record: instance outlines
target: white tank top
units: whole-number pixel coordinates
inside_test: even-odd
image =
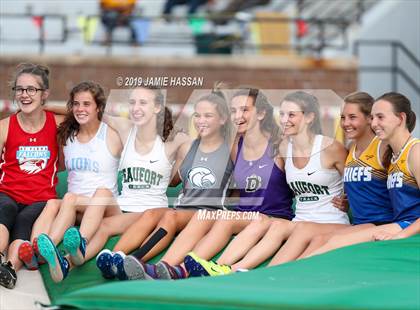
[[[341,195],[343,187],[342,178],[337,169],[328,169],[322,168],[321,159],[322,135],[316,135],[314,141],[309,161],[305,167],[301,169],[296,168],[293,163],[292,145],[289,141],[287,152],[287,157],[285,163],[286,178],[288,184],[295,194],[296,204],[295,217],[292,221],[307,221],[321,223],[327,223],[348,224],[349,220],[347,214],[333,206],[331,200],[336,196]]]
[[[113,156],[110,152],[107,145],[107,132],[108,126],[102,121],[96,134],[88,143],[80,143],[75,136],[72,142],[68,138],[63,149],[65,161],[65,165],[68,172],[68,191],[77,194],[92,197],[97,188],[108,188],[116,197],[118,193],[117,190],[117,181],[118,165],[119,159]]]
[[[156,137],[154,145],[152,149],[148,154],[142,155],[138,154],[135,148],[135,140],[137,129],[135,126],[130,131],[129,136],[121,157],[120,168],[122,175],[122,191],[117,200],[121,210],[129,212],[142,212],[148,209],[168,206],[168,201],[166,193],[173,165],[166,156],[164,144],[160,136]]]

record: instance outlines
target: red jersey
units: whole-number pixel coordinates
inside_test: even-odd
[[[17,119],[17,114],[10,116],[8,132],[7,138],[5,142],[0,165],[0,191],[6,194],[19,203],[27,205],[38,202],[56,198],[56,192],[55,188],[57,181],[57,171],[58,149],[56,138],[57,128],[53,112],[46,112],[46,120],[42,129],[35,133],[26,133],[20,126]]]

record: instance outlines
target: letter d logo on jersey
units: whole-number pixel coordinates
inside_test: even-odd
[[[213,172],[209,169],[205,167],[195,167],[188,172],[188,181],[192,184],[194,188],[198,188],[202,189],[211,188],[216,182],[216,178]]]
[[[29,174],[35,174],[39,172],[45,168],[50,157],[50,152],[47,146],[20,146],[18,151],[16,153],[16,159],[18,160],[20,169],[25,172]]]
[[[246,186],[245,191],[248,192],[252,192],[256,191],[261,188],[262,182],[262,180],[260,176],[254,174],[246,178]]]

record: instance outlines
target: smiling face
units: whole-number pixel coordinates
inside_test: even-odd
[[[395,131],[401,124],[401,118],[394,113],[393,107],[391,103],[385,100],[380,100],[375,102],[372,108],[372,112],[371,113],[372,117],[372,121],[371,126],[378,138],[382,140],[389,140],[393,135]]]
[[[156,117],[159,112],[161,107],[155,103],[155,94],[152,90],[143,88],[139,88],[132,91],[130,95],[129,102],[129,108],[130,118],[136,126],[143,126],[154,120],[156,122]]]
[[[99,120],[98,115],[99,110],[95,101],[90,91],[83,91],[75,94],[72,104],[72,112],[77,122],[81,125],[85,125],[90,123],[90,122]]]
[[[364,114],[361,110],[358,104],[354,103],[345,103],[341,116],[340,124],[344,132],[347,139],[356,140],[362,137],[366,132],[371,131],[371,117]]]
[[[254,104],[254,100],[251,96],[240,95],[232,98],[230,107],[231,113],[231,119],[233,123],[237,130],[237,134],[244,134],[249,130],[255,128],[259,125],[260,120],[258,116],[256,108]]]
[[[311,118],[307,118],[299,105],[291,101],[283,101],[280,107],[279,116],[280,114],[280,124],[284,135],[289,136],[296,135],[307,130],[309,123],[310,125]]]
[[[24,113],[31,113],[36,110],[41,108],[42,103],[48,96],[48,91],[42,91],[43,87],[40,82],[40,79],[36,76],[28,73],[24,73],[19,76],[16,80],[15,89],[17,90],[21,89],[26,89],[26,91],[22,91],[22,93],[18,94],[19,91],[15,91],[15,99],[18,104],[19,109]],[[36,93],[33,95],[28,94],[28,89],[32,88]]]
[[[203,138],[210,137],[216,135],[221,135],[221,129],[224,124],[227,121],[221,117],[216,108],[215,104],[212,103],[206,100],[198,102],[195,106],[195,111],[193,115],[193,120],[195,128],[202,139]]]

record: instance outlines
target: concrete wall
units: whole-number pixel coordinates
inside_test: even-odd
[[[10,78],[17,64],[23,62],[43,63],[51,68],[51,100],[67,100],[70,89],[79,82],[85,80],[93,80],[104,86],[108,90],[119,88],[116,81],[117,77],[141,77],[143,80],[148,77],[194,77],[203,78],[203,85],[196,87],[168,87],[168,98],[174,103],[185,103],[195,88],[210,89],[218,81],[229,83],[233,87],[240,85],[253,85],[267,89],[327,89],[332,90],[340,96],[344,96],[357,89],[357,75],[356,64],[350,60],[316,60],[308,58],[288,57],[277,57],[215,56],[187,58],[167,57],[147,57],[137,58],[81,57],[69,56],[65,57],[39,56],[2,56],[0,60],[0,100],[11,98],[10,89],[6,83]]]
[[[396,40],[401,41],[420,61],[420,1],[406,0],[383,0],[368,13],[363,20],[363,23],[359,32],[358,39],[391,40]],[[373,73],[361,71],[359,75],[359,89],[369,92],[375,97],[392,90],[391,73]],[[361,50],[359,62],[361,66],[379,66],[391,65],[391,49],[382,47],[365,47]],[[399,75],[397,82],[398,84],[398,91],[406,95],[411,100],[418,119],[414,135],[420,138],[420,95],[414,91],[412,87]],[[420,86],[420,68],[415,66],[412,61],[402,53],[398,54],[398,63],[403,70]]]

